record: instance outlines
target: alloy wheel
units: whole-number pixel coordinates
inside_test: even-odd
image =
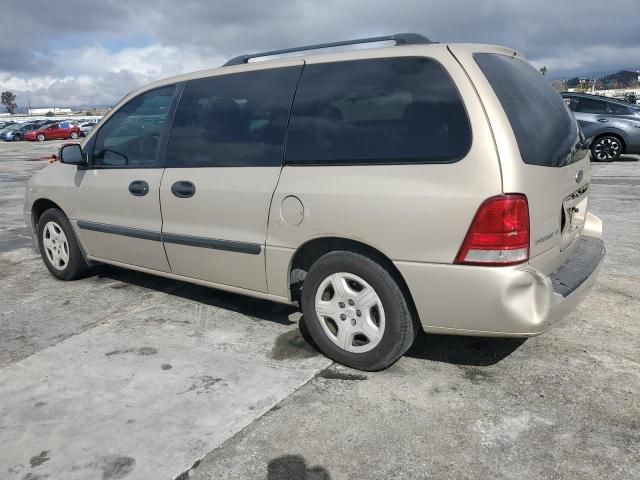
[[[593,152],[596,158],[601,161],[612,160],[618,157],[620,153],[621,144],[615,139],[610,137],[606,137],[597,141],[593,148]]]

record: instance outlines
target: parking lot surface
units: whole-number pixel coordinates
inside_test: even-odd
[[[421,335],[409,353],[385,372],[362,373],[331,364],[303,340],[297,325],[299,315],[293,308],[109,267],[100,267],[92,278],[63,284],[49,275],[33,248],[21,214],[23,189],[30,174],[47,164],[39,158],[55,151],[57,142],[0,144],[0,352],[0,479],[77,479],[243,478],[268,479],[469,478],[640,479],[640,224],[640,162],[633,156],[612,164],[594,164],[590,209],[604,220],[608,255],[597,286],[576,312],[546,334],[525,341]]]

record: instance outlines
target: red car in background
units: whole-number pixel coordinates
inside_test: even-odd
[[[56,139],[77,139],[80,135],[81,132],[79,127],[70,124],[66,122],[61,123],[57,123],[46,125],[36,130],[29,131],[24,134],[23,139],[34,141],[34,140],[41,141]]]

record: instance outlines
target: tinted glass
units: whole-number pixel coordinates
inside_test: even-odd
[[[301,67],[284,68],[218,76],[189,81],[186,86],[177,109],[170,137],[167,155],[167,167],[263,166],[276,166],[282,163],[285,135],[290,108]]]
[[[607,104],[602,101],[580,97],[578,101],[575,111],[584,113],[607,114]]]
[[[304,69],[295,98],[287,139],[286,162],[298,164],[449,162],[459,160],[468,152],[471,142],[471,130],[466,112],[458,92],[451,79],[439,63],[425,58],[389,58],[308,65]]]
[[[627,107],[623,105],[621,105],[614,103],[609,103],[609,107],[611,111],[612,114],[617,115],[633,115],[633,113],[630,108]]]
[[[565,103],[571,110],[575,110],[575,108],[577,104],[577,99],[576,99],[573,97],[569,97],[563,96],[563,99]]]
[[[519,59],[499,54],[480,53],[474,54],[474,58],[496,94],[509,120],[518,144],[522,159],[526,164],[546,166],[562,166],[571,158],[570,153],[578,138],[576,123],[562,98],[540,72],[524,61]]]
[[[95,140],[92,165],[98,167],[114,167],[135,168],[154,167],[159,166],[158,155],[160,136],[166,122],[166,118],[175,88],[175,85],[147,92],[131,100],[114,113],[99,130]]]

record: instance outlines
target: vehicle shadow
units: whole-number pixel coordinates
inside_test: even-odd
[[[421,331],[413,345],[405,355],[407,357],[465,366],[489,366],[497,363],[510,355],[522,345],[526,340],[521,338],[493,338],[427,334]]]
[[[299,455],[284,455],[270,460],[267,469],[267,480],[331,480],[331,476],[325,468],[319,466],[307,467],[305,459]]]
[[[621,155],[619,158],[614,161],[610,162],[597,160],[597,159],[590,155],[590,159],[591,163],[600,164],[614,163],[625,162],[636,162],[640,161],[640,156],[634,155]]]
[[[247,316],[288,326],[297,323],[290,317],[299,311],[297,307],[280,304],[233,293],[126,269],[105,265],[95,267],[95,274],[99,277],[106,278],[149,289],[242,314]],[[404,356],[419,359],[468,366],[488,366],[499,362],[511,354],[524,343],[526,339],[490,338],[427,334],[421,331],[410,349]],[[302,315],[297,322],[300,333],[305,342],[318,352],[319,350],[309,333]],[[112,288],[120,288],[116,285]],[[305,346],[299,346],[302,350]]]
[[[197,302],[202,304],[220,308],[258,319],[285,325],[292,325],[297,323],[289,318],[299,310],[295,307],[263,300],[215,289],[135,271],[106,265],[95,266],[95,274],[99,277],[107,278],[129,284],[161,292]],[[119,288],[117,285],[112,288]]]

